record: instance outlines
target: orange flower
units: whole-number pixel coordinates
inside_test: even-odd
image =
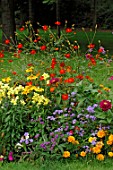
[[[113,134],[111,134],[108,138],[109,140],[113,142]]]
[[[97,132],[97,136],[100,138],[106,137],[105,136],[105,131],[104,130],[100,130]]]
[[[50,92],[54,92],[55,88],[56,87],[51,87],[50,90]]]
[[[96,147],[100,148],[101,149],[104,145],[105,144],[101,141],[99,141],[96,143]]]
[[[71,142],[75,142],[75,137],[73,136],[68,136],[68,142],[73,143]]]
[[[70,152],[68,151],[64,151],[63,156],[65,158],[71,157],[70,156]]]
[[[105,143],[107,143],[107,145],[112,145],[113,142],[109,140]]]
[[[86,156],[86,152],[82,151],[80,154],[80,156],[85,157]]]
[[[96,157],[96,159],[101,161],[104,160],[105,156],[102,154],[98,154]]]
[[[92,149],[93,153],[96,153],[97,154],[101,152],[101,149],[98,147],[93,147]]]

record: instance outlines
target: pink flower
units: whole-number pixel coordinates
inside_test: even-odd
[[[112,105],[110,101],[106,100],[102,100],[99,105],[100,105],[100,108],[104,111],[106,111],[112,108]]]
[[[13,156],[13,152],[9,152],[8,159],[9,161],[13,161],[14,160]]]
[[[112,76],[108,78],[110,79],[108,80],[113,80],[113,76]]]

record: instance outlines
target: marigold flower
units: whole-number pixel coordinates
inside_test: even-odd
[[[51,87],[50,90],[50,92],[54,92],[55,88],[56,87]]]
[[[113,157],[113,152],[108,152],[108,156],[111,157]]]
[[[109,140],[105,143],[107,143],[107,145],[112,145],[113,142]]]
[[[104,145],[105,144],[101,141],[99,141],[96,143],[96,147],[99,147],[101,149]]]
[[[101,149],[98,147],[93,147],[92,149],[93,153],[96,153],[97,154],[101,152]]]
[[[105,136],[105,132],[102,128],[102,130],[100,130],[97,132],[97,136],[100,138],[106,137]]]
[[[73,143],[71,142],[75,142],[75,137],[73,136],[68,136],[68,142]]]
[[[104,160],[105,156],[102,154],[98,154],[96,157],[96,159],[101,161]]]
[[[113,134],[112,134],[110,135],[109,135],[108,139],[113,142]]]
[[[85,157],[86,156],[86,152],[84,151],[83,150],[80,154],[81,157]]]
[[[68,151],[64,151],[63,156],[65,158],[71,157],[70,156],[70,152]]]

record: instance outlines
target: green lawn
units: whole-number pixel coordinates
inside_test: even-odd
[[[25,162],[21,163],[8,163],[3,165],[0,169],[1,170],[32,170],[30,169],[37,170],[82,170],[80,169],[85,170],[113,170],[113,164],[112,159],[108,159],[108,160],[100,162],[95,160],[96,161],[88,160],[89,161],[85,160],[76,160],[71,162],[70,160],[70,162],[66,160],[63,162],[59,161],[53,162],[55,161],[48,161],[41,163],[38,162],[32,163]]]

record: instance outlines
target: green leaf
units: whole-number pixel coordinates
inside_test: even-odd
[[[100,119],[105,119],[106,117],[106,116],[103,112],[101,113],[97,113],[95,116]]]
[[[113,118],[107,118],[107,122],[110,123],[111,123]]]

